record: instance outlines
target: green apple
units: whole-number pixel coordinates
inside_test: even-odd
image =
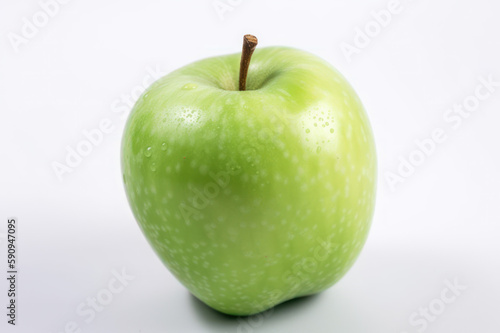
[[[373,136],[369,121],[358,96],[343,76],[325,61],[307,52],[287,47],[269,47],[256,50],[249,66],[245,90],[239,90],[240,53],[201,60],[174,71],[155,82],[138,100],[127,122],[122,141],[122,171],[128,200],[139,225],[152,247],[174,276],[197,298],[218,311],[233,315],[248,315],[258,313],[290,299],[320,292],[333,285],[348,271],[361,251],[368,234],[374,209],[376,185],[376,156]]]

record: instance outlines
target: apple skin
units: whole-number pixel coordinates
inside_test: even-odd
[[[139,98],[128,119],[122,141],[122,171],[128,200],[140,227],[151,245],[166,266],[193,295],[214,309],[230,315],[249,315],[263,311],[289,299],[321,292],[336,283],[351,267],[365,243],[374,210],[376,186],[376,152],[370,124],[360,100],[348,82],[327,62],[307,52],[285,47],[256,49],[250,64],[246,91],[237,91],[240,54],[208,58],[183,67],[159,79]]]

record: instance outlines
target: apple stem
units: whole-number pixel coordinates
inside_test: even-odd
[[[246,83],[247,75],[251,57],[257,45],[258,41],[256,37],[247,33],[243,38],[243,45],[240,64],[239,81],[239,91],[246,91]]]

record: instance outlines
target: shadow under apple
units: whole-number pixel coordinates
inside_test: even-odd
[[[293,316],[303,308],[309,306],[310,303],[317,301],[321,294],[300,297],[289,300],[279,304],[272,308],[257,314],[246,316],[234,316],[222,313],[208,306],[193,295],[189,293],[190,302],[195,313],[201,321],[205,322],[210,327],[214,329],[214,332],[225,332],[226,328],[230,332],[253,332],[263,325],[265,321],[272,320],[281,320],[281,318],[288,316]]]

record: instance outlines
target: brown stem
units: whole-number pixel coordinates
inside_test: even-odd
[[[252,35],[248,34],[243,36],[243,45],[241,59],[240,63],[239,82],[239,91],[246,91],[246,83],[247,75],[251,57],[257,45],[258,41],[256,37]]]

